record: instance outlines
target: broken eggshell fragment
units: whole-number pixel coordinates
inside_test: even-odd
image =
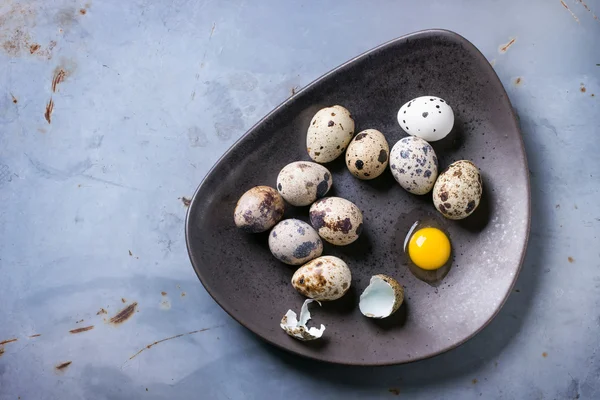
[[[404,297],[404,289],[396,280],[386,275],[380,274],[371,277],[369,285],[360,296],[359,306],[361,313],[367,317],[372,318],[380,319],[388,317],[398,310],[398,308],[402,305]]]
[[[326,328],[322,323],[319,329],[314,327],[309,328],[306,326],[307,322],[311,319],[311,315],[308,309],[308,304],[309,304],[316,300],[306,299],[301,308],[299,321],[296,314],[293,310],[289,309],[282,319],[280,325],[283,330],[289,335],[299,340],[304,341],[314,340],[321,337]]]

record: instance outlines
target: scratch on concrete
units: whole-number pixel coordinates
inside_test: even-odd
[[[579,19],[567,5],[563,0],[560,0],[560,2],[566,10],[570,11],[569,12],[578,24],[580,23],[580,21]]]
[[[141,349],[136,353],[129,358],[128,361],[131,360],[137,356],[144,351],[149,349],[158,344],[166,341],[178,338],[183,336],[190,335],[202,332],[209,331],[207,330],[218,328],[223,326],[224,325],[220,325],[210,328],[206,328],[198,330],[180,334],[156,341],[146,346]]]
[[[515,38],[511,38],[508,43],[501,45],[500,45],[498,49],[500,54],[506,53],[511,46],[516,42],[517,38],[518,37],[513,37]]]
[[[54,103],[52,97],[51,97],[48,103],[47,103],[44,115],[45,118],[49,125],[50,123],[51,125],[51,118],[54,106]]]
[[[65,180],[82,174],[93,166],[93,164],[89,158],[79,162],[70,167],[65,170],[58,169],[43,163],[38,160],[34,159],[25,153],[25,155],[38,174],[44,178],[49,179]]]
[[[600,22],[600,21],[593,11],[589,8],[587,4],[582,0],[577,0],[590,14],[591,12],[592,17],[596,20]]]

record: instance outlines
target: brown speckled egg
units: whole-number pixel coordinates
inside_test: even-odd
[[[479,204],[482,194],[482,179],[477,167],[471,162],[467,160],[461,160],[453,163],[443,172],[439,176],[433,189],[433,197],[434,205],[442,215],[449,219],[457,220],[466,218],[476,209]]]
[[[267,186],[258,186],[249,190],[242,195],[238,201],[234,213],[234,219],[236,226],[248,232],[254,233],[263,232],[269,229],[279,222],[284,214],[285,206],[284,200],[275,189]]]
[[[395,179],[404,189],[413,194],[422,195],[430,192],[434,185],[438,174],[437,157],[432,146],[423,139],[414,136],[403,138],[394,145],[391,151],[390,158],[390,168]]]
[[[310,207],[310,220],[312,225],[323,239],[332,244],[340,246],[347,245],[357,240],[363,228],[363,217],[359,208],[353,203],[345,199],[337,197],[327,197],[317,201]]]
[[[289,265],[301,265],[321,255],[323,250],[323,243],[317,232],[306,222],[296,219],[287,219],[280,222],[274,227],[270,233],[268,243],[272,254],[279,260]]]
[[[303,295],[310,298],[321,301],[334,300],[338,299],[344,295],[350,287],[351,283],[351,272],[346,263],[342,260],[333,256],[322,256],[311,261],[298,269],[294,274],[291,281],[294,288]]]
[[[307,150],[309,155],[315,162],[322,163],[327,163],[332,161],[341,155],[345,150],[354,135],[354,131],[355,125],[350,113],[347,109],[336,104],[335,106],[324,108],[317,112],[310,123],[307,134]]]
[[[329,170],[325,167],[316,163],[305,161],[298,161],[286,165],[280,172],[277,179],[277,188],[282,197],[290,204],[296,206],[306,206],[311,204],[318,199],[324,197],[332,185],[332,176]]]
[[[375,129],[367,129],[356,135],[349,145],[346,154],[346,164],[350,172],[356,177],[360,179],[367,180],[374,179],[383,173],[388,163],[389,155],[389,146],[383,134]]]

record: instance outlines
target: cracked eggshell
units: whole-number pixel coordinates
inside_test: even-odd
[[[320,328],[310,327],[312,328],[307,328],[306,324],[311,319],[311,315],[308,309],[308,304],[309,304],[316,300],[306,299],[301,308],[299,321],[295,312],[290,309],[284,316],[281,321],[280,326],[287,334],[299,340],[304,341],[314,340],[320,338],[325,330],[325,326],[321,324]],[[321,304],[317,301],[320,306]]]
[[[356,177],[360,179],[367,180],[373,179],[381,175],[387,166],[389,157],[389,146],[383,134],[377,130],[373,129],[367,129],[356,135],[349,145],[346,154],[346,164],[350,172]]]
[[[386,275],[380,274],[371,277],[369,285],[360,296],[359,305],[361,313],[367,317],[379,319],[388,317],[397,311],[402,304],[404,299],[404,289],[396,280]]]
[[[317,112],[310,123],[307,134],[307,150],[310,158],[319,163],[327,163],[332,161],[341,155],[345,150],[354,135],[354,131],[355,125],[350,113],[347,109],[336,104],[335,106],[324,108]]]
[[[477,208],[480,202],[482,194],[482,180],[478,168],[471,162],[467,160],[461,160],[453,163],[444,171],[441,173],[436,182],[433,191],[433,201],[437,210],[448,219],[457,220],[466,218]]]
[[[285,210],[285,204],[280,194],[273,188],[266,186],[257,186],[252,188],[243,194],[238,201],[234,213],[234,220],[237,227],[242,229],[247,232],[256,233],[268,230],[281,220]]]
[[[288,219],[280,222],[272,229],[268,241],[269,247],[274,257],[286,264],[291,265],[301,265],[321,255],[323,250],[323,243],[317,232],[306,222],[296,219]]]
[[[289,203],[294,206],[306,206],[311,204],[318,199],[324,197],[332,185],[332,176],[329,170],[325,167],[316,163],[304,161],[298,161],[286,165],[280,172],[277,179],[277,188],[282,197]]]
[[[309,212],[311,224],[317,231],[320,236],[329,243],[340,246],[345,246],[357,240],[363,229],[363,217],[359,208],[353,203],[345,199],[337,197],[328,197],[316,201],[311,207]]]
[[[408,134],[419,137],[427,141],[435,141],[440,140],[447,136],[453,128],[454,120],[454,114],[452,109],[445,100],[434,96],[423,96],[414,99],[408,102],[401,107],[397,116],[398,122],[403,130]]]
[[[434,186],[438,173],[438,160],[435,152],[431,145],[421,138],[412,136],[406,137],[397,142],[392,149],[390,156],[390,168],[395,179],[404,189],[413,194],[422,195],[428,193]]]
[[[313,299],[326,301],[331,300],[335,300],[343,296],[347,291],[351,284],[351,273],[346,263],[342,260],[333,256],[322,256],[311,261],[298,269],[294,274],[291,281],[294,288],[300,293],[305,296]]]

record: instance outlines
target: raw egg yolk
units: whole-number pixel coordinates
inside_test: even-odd
[[[408,247],[408,254],[412,262],[419,267],[425,270],[435,270],[441,268],[449,259],[451,251],[451,246],[448,237],[439,229],[428,227],[419,230],[412,235]]]

